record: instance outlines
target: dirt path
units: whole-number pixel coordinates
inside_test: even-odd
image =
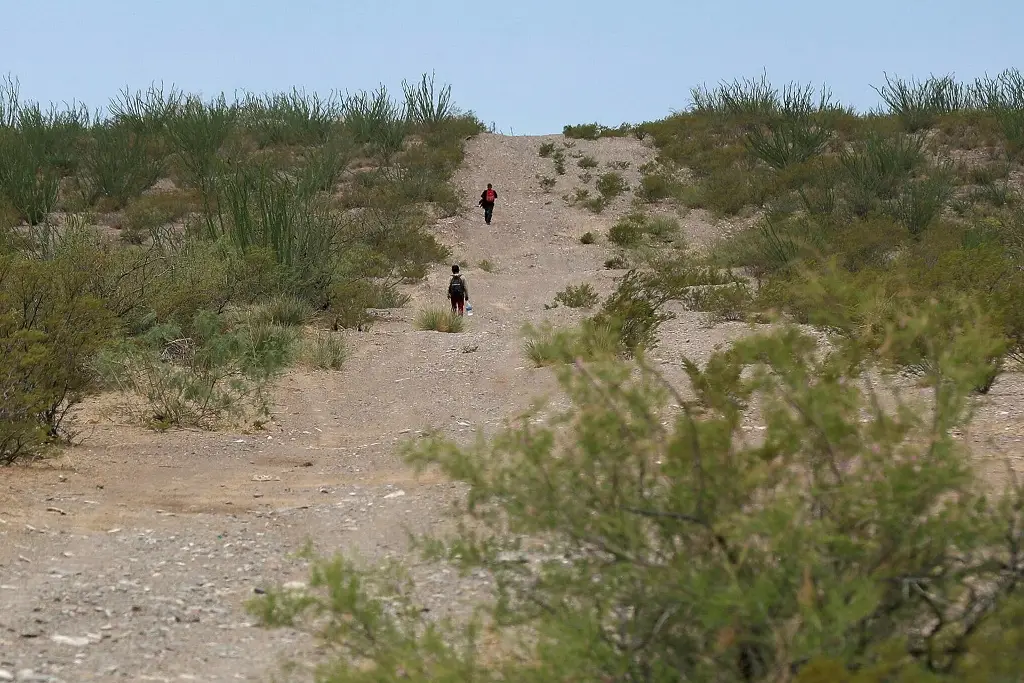
[[[540,143],[560,136],[514,138],[484,134],[469,143],[466,163],[457,180],[472,204],[487,181],[501,193],[492,226],[484,226],[480,211],[438,222],[438,232],[464,266],[476,312],[462,335],[415,332],[414,313],[426,304],[442,304],[449,271],[441,265],[413,293],[412,303],[369,331],[350,336],[351,357],[341,373],[291,373],[280,383],[274,427],[258,434],[175,432],[159,434],[98,419],[87,426],[84,443],[54,462],[0,472],[0,674],[23,672],[22,680],[84,681],[265,681],[282,655],[301,653],[309,644],[295,633],[254,628],[241,605],[260,586],[305,578],[305,565],[287,556],[310,537],[325,553],[340,550],[372,561],[405,553],[405,529],[426,530],[445,524],[445,510],[459,490],[437,476],[414,479],[395,453],[395,445],[429,426],[468,440],[479,430],[489,431],[556,385],[548,371],[531,368],[522,356],[521,327],[527,322],[570,323],[582,314],[562,308],[544,309],[566,285],[589,281],[604,295],[613,289],[615,272],[602,268],[608,252],[602,245],[581,245],[579,236],[590,229],[602,235],[629,203],[624,197],[599,216],[567,207],[560,196],[581,185],[573,153],[586,152],[601,163],[630,162],[623,173],[632,184],[653,152],[632,138],[577,143],[567,159],[568,172],[549,195],[540,190],[537,174],[555,177],[551,161],[537,156]],[[979,445],[994,436],[1003,452],[1021,457],[1021,377],[1012,375],[997,385],[980,418]],[[739,323],[706,330],[699,314],[683,313],[664,327],[661,357],[670,368],[680,353],[704,359],[713,347],[745,332]],[[444,567],[417,565],[425,606],[438,613],[487,589],[485,577],[457,581]],[[696,242],[713,236],[715,226],[691,216],[683,224]],[[489,274],[478,267],[484,258],[496,266]]]

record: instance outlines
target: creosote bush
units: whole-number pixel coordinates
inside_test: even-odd
[[[555,299],[556,304],[560,304],[570,308],[592,308],[599,300],[599,296],[593,286],[588,283],[584,283],[577,285],[570,285],[556,294]]]
[[[482,569],[494,577],[494,598],[469,625],[443,621],[424,626],[411,598],[413,585],[396,574],[361,571],[343,558],[316,558],[307,590],[272,590],[248,604],[265,625],[306,629],[321,638],[336,676],[357,681],[360,671],[412,680],[520,681],[577,680],[674,681],[771,681],[783,670],[791,681],[907,681],[1012,680],[1021,667],[1022,608],[1015,589],[1024,574],[1020,486],[992,495],[973,473],[958,433],[970,423],[970,389],[987,371],[986,357],[1000,344],[982,315],[961,306],[964,325],[949,329],[947,317],[928,306],[905,309],[902,322],[873,334],[841,338],[828,349],[794,326],[752,335],[712,354],[703,367],[684,359],[692,399],[644,362],[624,363],[604,357],[582,362],[578,336],[546,332],[538,359],[550,359],[570,403],[565,409],[539,404],[497,434],[467,447],[437,436],[410,442],[406,457],[419,468],[436,467],[470,487],[455,533],[418,540],[427,558],[448,560],[466,571]],[[930,360],[930,401],[905,398],[892,380],[899,355],[917,348]],[[488,649],[478,636],[482,619],[493,629]],[[749,420],[763,427],[755,440],[744,431]]]

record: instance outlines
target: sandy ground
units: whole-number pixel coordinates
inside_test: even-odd
[[[274,421],[263,433],[152,432],[102,417],[94,404],[83,409],[83,442],[52,461],[0,471],[0,681],[268,681],[283,656],[300,656],[310,645],[299,633],[257,629],[241,606],[259,587],[306,577],[305,564],[288,556],[311,537],[322,552],[342,551],[370,563],[406,554],[406,532],[442,529],[458,486],[430,473],[417,479],[402,463],[395,447],[425,428],[437,428],[458,439],[471,440],[479,430],[489,432],[556,386],[550,371],[532,368],[522,355],[522,326],[528,322],[571,323],[583,314],[566,308],[545,309],[564,286],[589,281],[604,296],[622,272],[605,270],[606,244],[582,245],[578,237],[589,230],[602,235],[629,206],[624,196],[599,216],[567,205],[560,197],[582,184],[572,152],[593,155],[604,167],[612,162],[630,162],[623,173],[632,185],[654,151],[633,138],[578,141],[567,156],[568,173],[549,194],[541,191],[536,175],[555,176],[551,160],[538,157],[539,144],[562,136],[522,137],[483,135],[469,142],[467,161],[457,179],[472,206],[487,181],[500,193],[493,223],[486,227],[478,210],[437,223],[438,234],[464,266],[475,310],[463,334],[415,332],[411,321],[422,306],[443,303],[449,270],[441,265],[413,293],[412,303],[369,331],[348,336],[351,356],[342,372],[292,372],[279,384]],[[1007,374],[983,403],[972,440],[985,471],[997,477],[1022,456],[1024,380]],[[664,326],[658,359],[673,376],[682,353],[699,360],[748,329],[742,323],[705,328],[702,315],[684,312]],[[485,575],[457,579],[452,569],[411,560],[426,607],[436,614],[474,601],[488,589]],[[720,228],[696,213],[682,221],[689,240],[698,245],[714,238]],[[477,267],[485,258],[497,266],[490,274]]]

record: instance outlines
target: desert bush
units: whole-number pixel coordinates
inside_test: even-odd
[[[133,131],[127,127],[107,122],[99,122],[90,129],[90,138],[82,162],[88,201],[93,203],[102,198],[108,200],[113,208],[120,208],[154,184],[162,173],[163,155],[156,137]]]
[[[35,454],[48,443],[70,436],[68,417],[70,411],[97,387],[89,367],[92,357],[114,335],[115,319],[92,290],[95,276],[88,263],[80,263],[78,254],[62,251],[46,261],[14,255],[0,256],[0,346],[4,360],[0,380],[0,463],[10,463],[20,457]]]
[[[580,243],[586,245],[595,244],[597,237],[593,232],[589,231],[580,236]]]
[[[752,308],[755,300],[754,292],[746,282],[740,281],[735,281],[723,285],[715,286],[693,287],[682,296],[682,301],[690,310],[701,311],[707,313],[707,324],[712,325],[723,322],[744,320]]]
[[[554,167],[557,175],[565,175],[566,171],[564,150],[558,149],[551,155],[554,162]]]
[[[540,144],[538,152],[540,157],[545,158],[550,157],[555,150],[555,143],[550,141]]]
[[[672,197],[678,194],[679,184],[664,173],[656,173],[648,173],[642,176],[639,187],[637,189],[637,194],[643,201],[652,202]]]
[[[609,240],[619,246],[625,247],[637,246],[646,236],[665,241],[669,240],[679,232],[680,228],[678,220],[669,216],[650,216],[641,212],[634,211],[620,218],[609,230]]]
[[[969,89],[949,75],[941,77],[932,76],[922,82],[912,79],[908,81],[885,75],[886,85],[874,88],[888,107],[890,112],[898,117],[907,131],[912,133],[931,127],[941,115],[969,108],[973,103]]]
[[[97,362],[97,368],[107,383],[133,398],[142,400],[142,407],[128,404],[124,407],[152,428],[184,427],[214,428],[225,420],[267,416],[269,409],[267,388],[293,358],[298,335],[293,330],[269,324],[256,318],[244,317],[237,326],[228,326],[226,319],[210,311],[200,311],[191,323],[192,334],[188,337],[180,327],[169,324],[155,326],[139,338],[124,341],[106,352]]]
[[[561,364],[570,364],[580,361],[590,362],[615,359],[621,351],[618,330],[607,324],[599,324],[589,319],[583,321],[579,327],[555,329],[548,323],[538,328],[528,325],[524,328],[525,340],[523,350],[526,357],[537,367],[542,367]]]
[[[414,86],[404,81],[402,85],[405,98],[405,110],[407,115],[414,124],[429,128],[438,126],[442,124],[456,113],[451,98],[451,85],[444,85],[435,93],[434,80],[434,73],[429,76],[423,74],[419,83]]]
[[[761,125],[754,126],[744,139],[748,148],[761,160],[773,168],[782,169],[794,164],[805,162],[821,152],[832,136],[832,131],[825,128],[812,117],[808,115],[786,115],[770,118]]]
[[[479,268],[485,272],[492,273],[496,271],[496,266],[493,262],[488,259],[483,259],[478,265]]]
[[[629,262],[623,254],[617,254],[607,259],[604,263],[604,267],[610,270],[627,269],[629,266]]]
[[[184,180],[193,187],[199,189],[204,198],[209,194],[212,182],[219,169],[219,152],[237,126],[239,107],[229,104],[222,95],[206,103],[195,96],[188,96],[168,115],[165,125],[167,139],[184,176]]]
[[[595,183],[595,187],[605,201],[609,202],[623,193],[628,190],[628,186],[620,173],[613,171],[599,175]]]
[[[486,570],[495,580],[494,599],[485,609],[495,639],[480,643],[475,627],[435,621],[425,628],[408,583],[355,567],[341,559],[314,561],[307,591],[271,590],[248,605],[264,624],[306,629],[323,640],[332,672],[355,679],[372,661],[374,674],[418,680],[573,680],[676,681],[682,671],[692,680],[767,681],[779,670],[795,681],[910,681],[999,680],[992,671],[1020,672],[1021,607],[1014,592],[1023,570],[1016,548],[1021,529],[1019,484],[996,496],[975,474],[959,434],[969,426],[971,385],[987,370],[983,352],[993,345],[985,330],[968,323],[951,332],[940,328],[946,321],[919,310],[882,335],[893,353],[930,338],[936,365],[928,408],[889,385],[887,355],[864,355],[876,342],[851,340],[823,350],[815,338],[792,327],[750,336],[714,353],[703,368],[684,360],[691,398],[645,364],[558,364],[557,377],[570,403],[553,414],[542,403],[490,439],[466,447],[436,435],[409,444],[406,457],[419,468],[436,467],[471,488],[457,512],[470,520],[446,537],[420,539],[430,558],[449,560],[465,571]],[[759,425],[762,437],[751,440],[743,427]],[[571,358],[573,338],[565,338],[560,354]]]
[[[278,293],[263,302],[252,311],[253,320],[262,324],[277,325],[288,327],[299,327],[309,323],[315,312],[309,302],[292,295]]]
[[[615,290],[604,302],[592,319],[595,324],[615,330],[619,343],[621,353],[627,358],[657,347],[657,332],[661,324],[673,317],[662,307],[671,298],[659,285],[657,277],[632,268],[620,280]]]
[[[168,228],[172,223],[182,220],[198,207],[191,194],[179,191],[158,192],[140,197],[129,203],[122,211],[122,219],[123,239],[129,243],[140,244],[148,238],[159,243],[172,244],[178,241]]]
[[[578,160],[577,165],[581,168],[586,169],[590,169],[598,167],[598,162],[591,156],[587,155],[582,157]]]
[[[588,283],[583,283],[579,285],[569,285],[563,290],[557,293],[554,299],[556,303],[571,308],[591,308],[598,302],[599,297],[593,286]]]
[[[261,95],[246,93],[239,103],[239,122],[260,148],[278,145],[320,145],[325,143],[334,135],[341,115],[339,102],[332,96],[324,98],[316,93],[308,93],[295,88],[290,91]]]
[[[465,323],[464,318],[448,308],[435,307],[422,310],[416,317],[416,328],[423,331],[430,331],[450,333],[458,333],[463,331]]]
[[[603,127],[596,123],[589,124],[569,125],[563,126],[563,134],[566,138],[577,139],[595,140],[599,138]]]
[[[912,237],[918,238],[941,214],[951,197],[952,189],[949,179],[939,171],[924,179],[908,183],[901,188],[896,196],[886,204],[892,216],[907,228]]]
[[[205,234],[208,239],[228,241],[243,253],[255,248],[267,249],[274,254],[290,290],[315,302],[317,293],[328,289],[335,262],[340,224],[324,200],[304,192],[297,181],[278,175],[265,166],[244,166],[218,178],[212,187],[216,197],[217,212],[207,216]]]
[[[923,137],[902,135],[889,137],[872,134],[853,150],[842,150],[840,157],[848,185],[848,203],[852,212],[858,215],[864,215],[874,208],[878,201],[891,199],[910,176],[923,162]]]
[[[379,89],[371,93],[363,92],[352,94],[346,94],[342,102],[342,111],[345,124],[359,144],[367,145],[387,163],[393,156],[400,151],[409,131],[409,120],[405,108],[392,100],[383,84]]]
[[[316,330],[312,335],[304,340],[303,356],[306,363],[314,369],[329,370],[341,370],[347,357],[347,350],[343,340],[333,332],[325,330]]]
[[[539,183],[541,188],[545,193],[549,193],[553,190],[556,185],[556,179],[548,176],[538,176]]]

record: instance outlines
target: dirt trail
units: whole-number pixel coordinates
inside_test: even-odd
[[[629,205],[625,196],[598,216],[567,206],[560,196],[582,185],[573,153],[595,156],[604,171],[609,163],[629,162],[624,174],[631,184],[653,151],[631,138],[581,142],[568,151],[566,176],[556,176],[551,161],[537,156],[542,141],[562,142],[561,136],[513,137],[481,135],[470,142],[458,182],[472,206],[487,181],[500,192],[493,225],[485,226],[479,210],[438,222],[437,231],[464,266],[475,310],[462,335],[416,332],[411,321],[422,306],[443,303],[449,268],[439,265],[413,293],[413,302],[367,332],[350,335],[351,357],[340,373],[291,372],[280,384],[274,425],[265,433],[247,434],[178,431],[160,434],[98,418],[87,424],[84,443],[54,461],[0,472],[0,671],[39,681],[265,681],[282,656],[302,652],[309,644],[295,633],[254,628],[241,606],[261,586],[305,578],[305,564],[287,557],[310,536],[325,553],[340,550],[372,561],[405,553],[405,531],[439,527],[458,487],[434,475],[415,479],[395,452],[397,444],[429,426],[468,441],[479,430],[489,431],[556,386],[549,371],[534,369],[523,359],[521,329],[525,322],[570,323],[582,314],[563,308],[544,308],[565,285],[588,281],[606,295],[619,273],[602,268],[608,249],[578,241],[588,229],[601,235]],[[980,418],[977,444],[994,435],[1001,449],[1020,459],[1023,385],[1018,375],[998,383]],[[681,353],[702,360],[718,344],[745,333],[743,324],[704,328],[701,315],[684,312],[664,326],[660,356],[669,369]],[[425,606],[436,613],[473,598],[487,588],[485,576],[459,580],[445,567],[417,565]],[[682,223],[695,243],[713,238],[716,227],[693,214]],[[541,192],[538,174],[558,179],[552,193]],[[478,267],[485,258],[496,266],[492,273]],[[92,405],[84,415],[99,415]]]

